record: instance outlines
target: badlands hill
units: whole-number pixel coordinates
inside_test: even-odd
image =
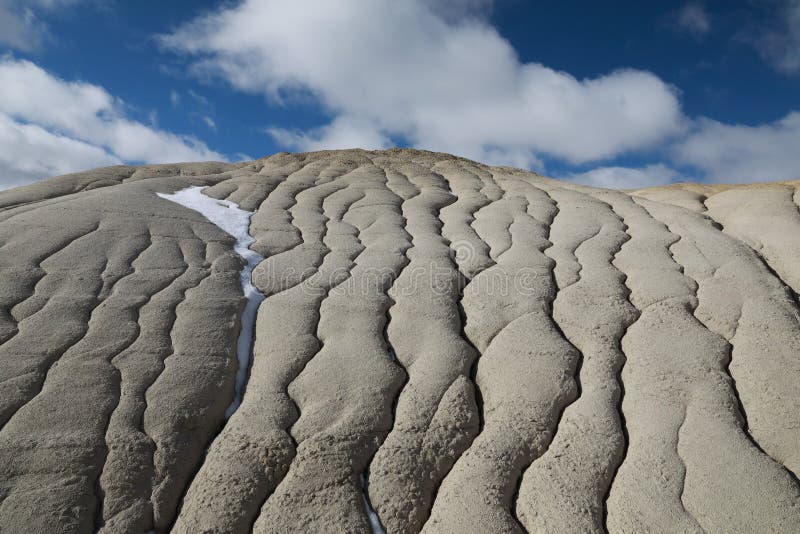
[[[592,189],[426,151],[349,151],[278,155],[240,164],[208,163],[98,169],[0,193],[0,533],[384,532],[800,532],[800,260],[800,195],[792,183],[737,187],[684,185],[632,192]]]

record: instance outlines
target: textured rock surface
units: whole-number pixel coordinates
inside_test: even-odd
[[[800,261],[800,197],[794,183],[724,186],[679,185],[629,192],[594,189],[439,154],[412,150],[350,151],[276,155],[252,162],[104,168],[0,193],[0,532],[375,532],[800,532]],[[207,186],[203,193],[251,212],[252,249],[265,256],[251,280],[266,297],[258,309],[251,367],[241,405],[228,419],[224,412],[234,398],[242,297],[234,239],[200,214],[157,196],[192,186]]]

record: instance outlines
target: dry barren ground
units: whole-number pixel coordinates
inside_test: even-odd
[[[287,532],[800,532],[800,260],[800,193],[792,183],[732,187],[684,185],[626,193],[575,186],[514,169],[491,167],[441,154],[409,150],[353,151],[277,155],[253,162],[104,168],[0,193],[0,533]],[[253,270],[252,283],[265,298],[257,309],[253,351],[240,371],[237,347],[245,304],[234,238],[201,214],[170,200],[170,194],[191,186],[207,186],[202,194],[250,212],[251,251],[265,258]]]

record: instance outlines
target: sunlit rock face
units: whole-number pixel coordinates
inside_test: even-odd
[[[0,193],[0,532],[599,532],[800,532],[800,310],[800,209],[794,183],[714,187],[688,184],[626,192],[581,187],[516,169],[492,167],[444,154],[399,149],[373,152],[358,150],[276,155],[244,164],[201,163],[98,169]]]

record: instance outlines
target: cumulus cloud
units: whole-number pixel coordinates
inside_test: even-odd
[[[344,149],[356,147],[374,150],[389,148],[393,145],[392,139],[373,121],[355,118],[351,116],[339,116],[329,124],[308,131],[296,130],[275,127],[267,128],[266,132],[282,146],[291,150],[308,151]],[[485,146],[476,151],[465,151],[451,150],[453,154],[472,159],[490,165],[502,165],[544,171],[544,163],[532,151],[524,149],[510,149],[493,146]]]
[[[331,119],[327,124],[304,130],[269,126],[265,131],[287,149],[304,151],[355,147],[378,148],[401,144],[449,152],[491,164],[524,167],[546,173],[544,161],[561,162],[560,166],[600,164],[598,169],[563,176],[573,181],[607,187],[636,188],[686,179],[677,168],[691,173],[691,178],[715,181],[780,179],[798,175],[796,113],[771,125],[741,126],[684,117],[676,90],[651,73],[627,68],[583,80],[538,63],[524,63],[484,15],[490,11],[492,0],[376,0],[306,1],[244,0],[202,15],[159,39],[163,46],[187,57],[191,69],[197,76],[222,78],[237,90],[263,94],[275,104],[311,97]],[[712,30],[712,22],[701,1],[692,1],[675,13],[675,22],[685,31],[700,36]],[[632,168],[607,164],[618,156],[649,150],[664,162]],[[783,0],[792,12],[800,0]]]
[[[527,149],[513,148],[508,148],[493,146],[486,146],[481,149],[479,153],[457,154],[489,165],[498,166],[507,166],[533,170],[539,173],[546,173],[545,163],[532,151]]]
[[[98,86],[83,82],[69,82],[56,77],[33,63],[7,56],[0,59],[0,139],[5,154],[0,159],[0,188],[51,175],[122,162],[152,163],[201,160],[221,160],[225,158],[194,137],[177,135],[131,119],[126,116],[123,103]]]
[[[163,46],[191,57],[191,67],[197,75],[222,77],[239,90],[264,94],[278,103],[288,95],[312,95],[333,118],[329,125],[303,132],[269,129],[277,141],[291,148],[334,148],[356,144],[374,149],[401,140],[417,146],[481,159],[489,154],[498,162],[535,164],[543,155],[575,163],[596,161],[658,144],[682,131],[685,122],[675,89],[649,72],[625,69],[590,79],[580,79],[537,63],[521,63],[510,43],[477,14],[491,6],[489,1],[473,0],[402,1],[382,0],[301,1],[247,0],[204,15],[161,37]]]
[[[702,3],[691,2],[686,4],[670,15],[671,23],[678,32],[686,33],[696,37],[701,37],[712,30],[711,19],[705,7]]]
[[[756,126],[730,125],[707,119],[702,119],[697,122],[692,132],[675,147],[674,154],[678,161],[702,170],[708,180],[730,182],[743,182],[800,179],[800,112],[791,112],[783,118],[773,123]]]
[[[98,147],[69,137],[53,133],[37,125],[20,123],[0,112],[0,145],[3,149],[0,153],[0,189],[22,185],[46,176],[58,175],[81,169],[111,165],[122,163],[120,159]]]
[[[742,36],[744,40],[754,45],[762,56],[766,60],[778,71],[788,74],[800,74],[800,0],[779,0],[780,7],[777,11],[778,14],[768,26],[752,29]]]
[[[580,173],[564,174],[561,178],[581,184],[610,188],[635,189],[684,181],[694,181],[724,183],[740,183],[793,180],[800,180],[800,112],[794,111],[771,123],[752,125],[727,124],[706,118],[694,120],[687,134],[664,148],[664,154],[670,165],[661,163],[635,167],[605,166]],[[676,166],[682,168],[689,176],[677,170]]]
[[[640,167],[623,167],[613,166],[596,168],[587,172],[563,176],[564,179],[580,184],[613,189],[635,189],[678,182],[683,178],[679,172],[663,164],[653,164]]]
[[[610,188],[635,189],[678,182],[699,180],[703,182],[736,183],[767,181],[800,180],[800,112],[795,111],[772,123],[753,125],[732,125],[705,118],[694,121],[688,134],[664,149],[671,165],[661,163],[635,167],[604,166],[584,172],[562,175],[561,178],[581,184]],[[675,166],[683,168],[690,176],[676,170]]]
[[[292,130],[281,128],[267,128],[267,132],[281,145],[294,150],[305,151],[344,149],[356,147],[368,149],[382,149],[391,146],[391,141],[374,122],[349,116],[340,116],[327,125],[307,131]]]

